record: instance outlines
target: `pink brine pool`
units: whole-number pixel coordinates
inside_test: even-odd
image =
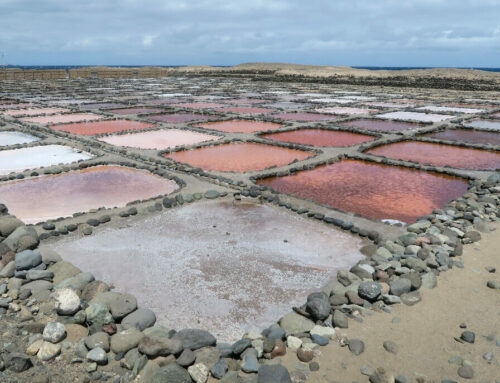
[[[183,145],[191,145],[206,141],[219,139],[222,137],[187,130],[171,129],[165,129],[167,130],[162,130],[127,134],[106,136],[98,139],[113,145],[139,148],[146,149],[156,149],[158,150],[170,148]]]
[[[314,121],[329,120],[338,119],[338,116],[334,115],[315,113],[297,112],[299,113],[288,113],[274,114],[269,117],[271,117],[287,121],[313,122]]]
[[[148,116],[147,115],[147,119],[157,121],[168,123],[186,123],[191,121],[206,120],[213,118],[213,116],[188,113],[180,113],[178,114],[164,114]]]
[[[431,213],[434,209],[443,207],[447,202],[460,196],[466,192],[468,184],[464,179],[439,174],[400,167],[383,165],[357,160],[344,160],[333,164],[320,166],[312,170],[299,172],[293,175],[282,177],[275,177],[259,180],[258,184],[268,186],[280,192],[292,194],[305,199],[311,199],[319,203],[328,205],[346,212],[354,212],[375,220],[393,219],[408,223],[413,223],[421,216]]]
[[[198,127],[226,132],[235,133],[249,133],[261,131],[274,130],[279,128],[283,125],[277,123],[243,120],[230,120],[228,121],[222,121],[216,122],[204,123],[197,125]]]
[[[33,116],[47,114],[63,113],[68,111],[67,109],[59,108],[30,108],[26,109],[16,109],[6,110],[0,113],[2,114],[12,116],[19,116],[23,115],[28,116]]]
[[[102,118],[102,116],[90,113],[72,113],[74,114],[54,115],[50,116],[30,117],[20,119],[21,121],[28,122],[43,124],[52,124],[65,123],[85,121],[89,121],[98,120]]]
[[[0,195],[2,195],[2,202],[8,206],[10,212],[26,223],[34,223],[71,215],[76,212],[81,212],[100,207],[122,207],[131,201],[149,198],[170,193],[176,190],[178,186],[174,181],[168,180],[144,171],[118,166],[98,166],[78,171],[4,183],[0,187]]]
[[[319,147],[342,147],[359,144],[373,140],[375,137],[362,134],[340,131],[317,129],[302,129],[291,131],[274,133],[261,135],[261,137],[279,141],[291,142]]]
[[[154,126],[153,124],[138,121],[122,120],[111,120],[107,121],[101,121],[71,124],[50,126],[55,130],[68,132],[73,134],[90,136],[91,135],[112,133],[131,130],[140,130],[147,129]]]
[[[143,108],[132,108],[116,109],[106,110],[106,112],[123,115],[141,114],[148,113],[152,113],[161,111],[161,110],[154,108],[149,108],[145,107]]]
[[[171,106],[180,108],[197,109],[221,108],[226,106],[225,104],[209,103],[180,103],[178,104],[172,104]]]
[[[456,168],[460,168],[476,170],[494,170],[500,168],[500,152],[458,147],[456,146],[414,141],[406,141],[381,146],[367,151],[367,153],[403,160],[414,161],[439,166],[448,166]]]
[[[254,107],[226,107],[222,108],[218,108],[217,111],[228,112],[246,114],[263,114],[270,113],[274,111],[273,109]]]
[[[465,142],[481,144],[485,144],[500,145],[500,133],[468,129],[447,129],[441,132],[425,134],[424,137],[434,138],[439,139],[453,141],[461,141]]]
[[[211,170],[225,172],[231,171],[236,172],[241,172],[262,170],[272,166],[283,166],[288,164],[295,160],[301,160],[313,156],[313,153],[268,145],[255,143],[230,143],[220,145],[170,153],[165,156],[179,162],[187,163],[194,167],[199,167],[206,170]]]
[[[381,120],[369,119],[359,119],[351,121],[341,122],[337,125],[345,126],[361,128],[378,131],[403,131],[403,130],[419,128],[420,125],[413,123],[393,121],[385,121]]]

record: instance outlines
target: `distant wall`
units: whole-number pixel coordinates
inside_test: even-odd
[[[94,78],[152,78],[167,77],[169,69],[158,67],[124,68],[98,67],[84,67],[86,68],[70,69],[71,70],[59,69],[55,70],[51,69],[25,70],[16,68],[0,69],[0,80],[38,80],[61,79]]]

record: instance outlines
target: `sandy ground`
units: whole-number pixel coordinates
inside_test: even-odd
[[[464,249],[464,269],[455,268],[438,276],[438,288],[430,290],[422,290],[422,301],[414,306],[395,305],[392,309],[392,314],[378,313],[364,319],[364,323],[350,321],[348,329],[338,330],[336,334],[344,334],[348,337],[364,340],[365,352],[356,357],[345,347],[341,347],[335,342],[321,349],[322,355],[313,359],[321,365],[319,372],[312,372],[307,382],[367,382],[369,377],[360,374],[360,368],[366,364],[376,369],[380,367],[385,369],[388,377],[392,376],[405,375],[414,383],[420,376],[426,382],[440,382],[444,379],[460,382],[500,382],[500,348],[496,346],[495,341],[500,339],[500,292],[486,287],[487,280],[499,279],[500,223],[494,226],[497,230],[485,235],[479,244],[468,245]],[[448,362],[451,356],[459,356],[472,363],[476,375],[470,380],[462,379],[456,374],[459,366]],[[459,337],[464,329],[459,328],[461,323],[465,323],[468,329],[476,334],[475,344],[457,342],[453,337]],[[294,353],[290,353],[283,358],[284,364],[292,371],[302,364]],[[397,354],[388,353],[383,347],[383,342],[389,340],[395,342],[399,348]],[[495,352],[495,360],[489,365],[483,358],[484,353]],[[493,274],[485,270],[485,266],[494,266],[498,270]]]

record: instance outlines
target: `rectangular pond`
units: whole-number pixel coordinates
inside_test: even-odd
[[[384,165],[358,160],[343,160],[333,164],[319,166],[312,170],[296,172],[296,174],[283,177],[274,177],[258,180],[258,184],[268,186],[280,192],[291,194],[339,209],[346,212],[353,212],[375,220],[392,219],[407,223],[412,223],[422,216],[431,213],[434,209],[443,207],[447,202],[464,194],[467,189],[467,182],[459,178],[401,167]]]
[[[203,123],[196,125],[198,127],[216,130],[224,132],[233,133],[250,133],[270,130],[274,130],[279,129],[282,125],[277,123],[257,121],[245,120],[228,120],[226,121],[221,121],[215,122]]]
[[[212,103],[192,102],[194,103],[185,103],[171,104],[172,107],[184,108],[191,109],[205,109],[222,108],[228,106],[224,104]]]
[[[262,330],[290,311],[292,306],[303,304],[309,292],[318,290],[330,280],[340,268],[348,268],[363,257],[359,251],[361,239],[314,221],[261,204],[211,201],[198,203],[167,211],[157,216],[115,228],[106,229],[91,236],[75,240],[68,238],[51,246],[64,258],[84,270],[92,272],[95,277],[115,286],[117,291],[128,292],[137,297],[140,306],[152,309],[157,315],[157,322],[169,328],[203,328],[214,334],[221,341],[234,341],[250,330]]]
[[[457,107],[449,106],[442,106],[428,105],[421,107],[417,108],[417,110],[425,110],[435,112],[449,112],[460,113],[471,114],[480,113],[484,111],[484,109],[474,108]]]
[[[375,131],[389,132],[396,131],[402,131],[422,127],[420,125],[413,123],[394,121],[388,121],[372,119],[357,119],[352,121],[340,122],[335,125],[344,126],[362,128]]]
[[[114,109],[110,109],[105,111],[107,112],[122,115],[129,115],[140,114],[151,113],[160,112],[161,110],[157,108],[139,107],[138,108],[134,108]]]
[[[466,123],[464,123],[464,126],[483,129],[498,130],[500,131],[500,121],[488,120],[476,120]]]
[[[376,115],[376,117],[384,119],[407,120],[411,121],[426,122],[439,122],[455,118],[455,116],[449,115],[438,114],[418,112],[409,112],[399,111],[397,112],[390,112]]]
[[[328,113],[342,115],[361,115],[374,113],[378,112],[378,109],[361,108],[351,107],[327,107],[325,108],[321,108],[315,109],[317,112],[322,113]]]
[[[0,175],[5,175],[14,172],[21,172],[27,169],[31,169],[75,162],[81,160],[86,160],[92,158],[90,154],[79,151],[71,147],[62,145],[43,145],[32,147],[0,151]]]
[[[215,117],[214,116],[197,114],[189,113],[178,113],[176,114],[166,114],[152,115],[145,117],[149,120],[175,124],[187,123],[192,121],[207,120]]]
[[[286,113],[274,114],[269,117],[271,117],[282,120],[287,121],[310,122],[326,120],[331,120],[338,119],[340,116],[329,114],[312,113],[302,112],[290,113]]]
[[[101,119],[104,117],[91,113],[70,113],[72,114],[56,115],[47,116],[31,117],[22,118],[19,120],[26,122],[32,123],[47,124],[54,124],[75,122],[86,121],[92,121]]]
[[[52,114],[68,112],[69,110],[62,108],[28,108],[26,109],[11,109],[0,112],[0,114],[6,115],[14,117],[19,116],[32,116],[48,114]]]
[[[269,113],[274,112],[274,109],[255,107],[225,107],[223,108],[218,108],[217,111],[224,112],[229,112],[243,114],[265,114]]]
[[[241,172],[262,170],[272,166],[282,166],[290,164],[294,160],[302,160],[315,155],[309,152],[269,145],[254,143],[239,142],[206,147],[190,150],[179,151],[164,155],[178,162],[186,163],[194,167],[198,167],[207,170],[226,172]]]
[[[0,131],[0,147],[13,145],[24,144],[32,142],[39,141],[39,138],[21,132],[13,131]]]
[[[122,207],[131,201],[150,198],[175,191],[179,187],[174,181],[168,180],[145,171],[119,166],[97,166],[77,171],[8,182],[0,184],[0,193],[2,200],[8,207],[10,212],[26,223],[35,223],[55,218],[69,216],[76,212],[85,212],[93,208],[103,207]]]
[[[424,134],[423,137],[433,138],[452,141],[458,141],[471,143],[484,144],[500,145],[500,133],[485,131],[469,129],[444,129],[446,130],[434,133]]]
[[[261,135],[261,137],[277,141],[282,141],[310,145],[318,147],[343,147],[360,144],[364,142],[373,141],[375,137],[367,135],[342,131],[309,128],[307,129],[301,129],[290,131],[265,134]]]
[[[129,120],[109,120],[105,121],[101,121],[78,123],[58,125],[51,126],[52,129],[66,132],[78,135],[84,135],[89,136],[99,134],[113,133],[132,130],[144,130],[153,127],[154,125],[149,123]]]
[[[500,152],[460,147],[451,145],[445,145],[433,143],[414,141],[404,141],[381,146],[368,150],[367,153],[403,160],[412,161],[439,166],[451,166],[449,167],[477,170],[493,170],[500,169]]]
[[[118,135],[110,135],[99,138],[99,140],[113,145],[139,148],[144,149],[152,149],[161,150],[183,145],[191,145],[207,141],[220,139],[222,137],[188,130],[172,129],[165,129],[146,132],[124,134]]]

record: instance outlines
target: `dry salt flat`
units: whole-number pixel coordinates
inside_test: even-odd
[[[315,109],[316,112],[323,113],[329,113],[343,115],[351,115],[366,114],[375,113],[379,111],[376,109],[363,108],[349,107],[327,107],[325,108],[319,108]]]
[[[33,147],[0,151],[0,175],[5,175],[15,171],[20,172],[29,169],[55,165],[64,163],[64,164],[92,158],[90,154],[80,151],[68,146],[60,145],[44,145]]]
[[[5,131],[0,133],[0,147],[13,145],[24,144],[37,141],[39,140],[39,138],[20,132],[15,132]]]
[[[430,113],[410,112],[398,111],[399,112],[394,112],[382,113],[375,116],[384,119],[408,120],[412,121],[425,122],[438,122],[446,120],[455,118],[455,116],[450,115],[434,114]]]
[[[331,103],[346,104],[350,104],[356,102],[353,100],[338,98],[313,98],[315,99],[311,99],[307,100],[310,102],[319,103]]]
[[[427,105],[429,106],[425,106],[417,108],[417,110],[425,110],[435,112],[449,112],[460,113],[471,114],[480,113],[485,111],[484,109],[474,108],[452,107],[443,106]]]

